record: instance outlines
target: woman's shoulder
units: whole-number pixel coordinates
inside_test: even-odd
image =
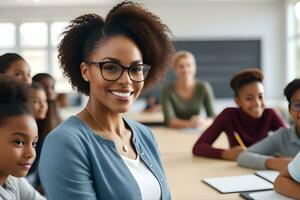
[[[162,87],[162,91],[165,92],[171,91],[174,90],[174,84],[176,83],[172,82],[171,82],[164,84]]]
[[[58,140],[75,140],[76,138],[80,140],[85,137],[83,137],[89,130],[88,128],[80,118],[76,116],[72,116],[68,118],[53,130],[48,134],[47,139],[48,140],[53,139]]]
[[[134,135],[139,139],[144,139],[148,138],[152,139],[153,135],[152,136],[152,132],[150,128],[136,121],[132,120],[125,118],[127,119],[125,119],[128,124],[132,130],[133,131],[138,134]]]
[[[133,120],[126,118],[125,119],[126,121],[130,127],[131,128],[132,128],[142,131],[150,131],[150,128],[142,124],[141,123],[134,120]]]
[[[197,80],[196,83],[196,88],[199,90],[211,90],[212,87],[210,83],[206,81],[201,81]]]
[[[209,82],[205,81],[196,80],[196,85],[199,87],[211,87],[211,84]]]

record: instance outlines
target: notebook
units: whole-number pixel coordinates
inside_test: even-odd
[[[278,193],[273,190],[270,190],[268,191],[251,192],[239,193],[241,194],[239,195],[248,200],[292,200],[292,199],[282,195]]]
[[[273,183],[275,182],[275,180],[279,174],[279,171],[271,170],[257,170],[255,174]]]
[[[273,189],[273,184],[266,180],[256,175],[252,174],[247,174],[249,175],[232,176],[222,177],[208,178],[204,178],[202,181],[204,182],[218,191],[222,193],[233,193],[240,192],[253,191],[268,190]]]

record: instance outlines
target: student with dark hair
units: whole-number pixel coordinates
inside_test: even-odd
[[[161,100],[163,111],[165,124],[170,127],[175,128],[198,128],[203,127],[203,125],[207,123],[207,119],[210,121],[215,115],[213,104],[214,96],[213,90],[208,82],[204,82],[196,80],[196,62],[195,58],[193,54],[187,51],[180,51],[175,54],[173,61],[173,69],[176,76],[176,80],[164,86],[161,93]],[[203,110],[204,108],[206,112],[207,118],[203,118],[199,115],[201,110]]]
[[[274,190],[277,192],[294,199],[300,199],[300,151],[295,157],[288,165],[284,170],[282,170],[280,174],[276,179],[274,183]]]
[[[43,123],[41,123],[45,120],[48,109],[48,106],[46,93],[45,89],[42,85],[37,82],[33,81],[30,87],[30,99],[28,105],[37,123],[38,129],[39,140],[36,146],[36,158],[28,174],[27,179],[35,188],[39,188],[40,185],[37,170],[38,163],[42,146],[43,140],[44,140],[43,129]]]
[[[45,90],[47,97],[48,110],[44,119],[43,120],[39,120],[38,124],[39,126],[39,133],[41,138],[47,137],[45,136],[62,122],[62,120],[59,114],[56,102],[56,99],[57,95],[55,89],[55,80],[50,74],[44,73],[39,73],[32,77],[32,80],[42,85],[45,89]]]
[[[272,130],[276,130],[281,127],[286,127],[285,123],[282,119],[273,109],[265,108],[264,97],[264,92],[262,83],[263,79],[263,74],[257,69],[248,69],[236,74],[231,80],[230,85],[234,92],[235,96],[235,101],[238,106],[237,108],[233,107],[224,109],[216,118],[212,125],[202,134],[196,143],[193,148],[193,154],[196,156],[203,156],[207,157],[231,160],[235,160],[243,150],[237,138],[238,136],[242,143],[247,147],[261,140],[267,136],[268,131]],[[212,145],[222,132],[225,132],[229,141],[230,149],[213,148]]]
[[[300,150],[300,120],[298,116],[300,111],[300,79],[295,79],[287,85],[284,90],[284,94],[286,97],[289,104],[289,112],[295,124],[292,128],[282,128],[276,131],[270,136],[258,142],[247,149],[247,150],[240,154],[237,160],[238,164],[241,166],[258,169],[265,169],[282,170],[287,167],[287,164],[291,161],[291,157],[294,157]]]
[[[89,100],[85,108],[78,114],[67,119],[48,135],[44,143],[39,165],[40,178],[48,199],[87,199],[91,200],[110,199],[126,199],[135,200],[139,199],[166,200],[171,198],[156,142],[150,129],[123,116],[124,112],[128,111],[141,92],[143,88],[155,83],[158,78],[162,77],[173,52],[173,47],[168,35],[169,31],[166,25],[162,24],[159,18],[138,4],[126,1],[115,6],[108,14],[105,19],[95,14],[87,14],[74,19],[67,28],[59,45],[59,57],[64,74],[68,77],[73,87],[80,92],[89,95]]]
[[[36,120],[42,120],[46,118],[46,116],[48,109],[47,98],[45,88],[40,84],[34,81],[31,85],[30,88],[30,97],[29,106]]]
[[[32,80],[41,84],[45,89],[47,95],[47,99],[50,100],[55,100],[57,95],[55,89],[55,80],[50,74],[44,73],[38,73],[32,77]]]
[[[28,64],[23,57],[15,53],[7,53],[0,56],[0,73],[6,74],[7,75],[23,83],[30,85],[32,81],[30,73],[30,68]]]
[[[19,83],[4,75],[0,75],[0,90],[1,94],[0,99],[0,175],[0,200],[36,200],[43,199],[39,193],[35,191],[33,187],[23,178],[28,172],[35,158],[35,148],[38,138],[37,125],[30,111],[27,107],[28,97],[27,89]]]
[[[56,102],[55,82],[54,78],[50,75],[46,73],[38,73],[32,77],[33,82],[32,85],[32,95],[33,105],[37,105],[35,107],[40,109],[32,109],[37,110],[43,113],[42,117],[34,116],[37,122],[39,135],[39,140],[36,149],[37,153],[36,160],[33,165],[27,177],[31,184],[37,189],[41,192],[43,192],[37,170],[38,162],[39,164],[40,155],[44,140],[47,135],[62,121],[58,113]],[[45,106],[45,105],[47,105],[47,110]]]

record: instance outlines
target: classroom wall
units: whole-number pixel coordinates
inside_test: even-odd
[[[285,72],[286,66],[284,66],[285,62],[285,40],[284,35],[285,31],[284,24],[284,7],[282,1],[265,1],[242,2],[235,1],[229,2],[204,2],[193,5],[175,5],[169,10],[167,5],[158,7],[153,6],[167,23],[173,31],[176,37],[207,39],[254,39],[259,38],[262,42],[261,56],[262,60],[262,68],[265,75],[265,84],[266,94],[268,98],[282,98],[282,93],[283,85],[285,85]],[[184,20],[179,20],[174,16],[184,17]]]
[[[166,24],[168,24],[173,33],[175,38],[188,39],[210,40],[239,39],[261,39],[262,43],[262,49],[261,53],[262,63],[262,68],[265,75],[265,86],[267,99],[279,99],[283,98],[282,91],[287,81],[286,64],[285,47],[286,49],[286,30],[285,11],[286,5],[285,0],[235,0],[229,1],[214,0],[212,1],[191,1],[187,4],[182,2],[166,1],[159,3],[159,1],[148,1],[145,3],[147,7],[161,17]],[[68,20],[83,13],[94,12],[98,14],[106,14],[111,6],[84,6],[80,7],[76,6],[71,8],[57,7],[33,7],[11,8],[0,8],[0,21],[13,20],[17,21],[24,20],[38,20],[40,19],[49,21],[62,20]]]

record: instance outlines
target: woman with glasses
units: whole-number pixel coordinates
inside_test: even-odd
[[[208,120],[209,122],[215,114],[213,106],[213,102],[214,96],[212,88],[208,82],[203,82],[197,81],[195,77],[196,73],[196,62],[194,56],[190,52],[186,51],[180,51],[175,54],[173,61],[173,68],[176,75],[177,80],[163,87],[161,94],[161,99],[164,116],[165,124],[170,127],[175,128],[200,128],[204,126],[207,120],[199,115],[202,109],[205,109]]]
[[[69,118],[49,134],[45,140],[40,159],[39,172],[41,181],[48,199],[60,200],[77,199],[92,200],[101,199],[160,200],[166,200],[171,198],[156,142],[149,128],[123,117],[124,113],[130,108],[141,92],[143,88],[152,84],[162,76],[173,52],[173,48],[168,36],[169,31],[166,25],[162,24],[159,18],[142,7],[138,4],[126,1],[115,6],[108,14],[104,20],[100,16],[93,14],[84,15],[74,19],[63,34],[62,40],[59,46],[59,57],[64,73],[68,78],[74,88],[90,97],[85,108],[78,114]]]
[[[284,90],[284,94],[288,100],[289,106],[289,112],[291,117],[295,124],[293,127],[287,128],[282,128],[276,131],[270,136],[251,146],[247,150],[240,154],[237,160],[238,164],[241,166],[258,169],[266,169],[281,170],[287,167],[287,165],[291,160],[300,150],[300,85],[300,79],[295,79],[287,85]]]

